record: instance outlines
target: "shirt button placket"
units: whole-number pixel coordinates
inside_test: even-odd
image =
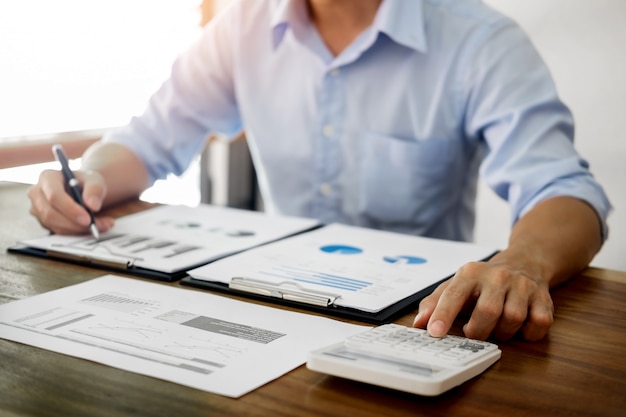
[[[321,126],[321,139],[318,144],[317,165],[318,201],[316,205],[319,216],[326,221],[332,221],[336,219],[339,202],[338,196],[334,191],[335,186],[340,170],[341,157],[338,139],[340,125],[343,115],[343,99],[339,76],[342,72],[336,68],[328,71],[324,77],[321,92],[320,108],[319,110]]]

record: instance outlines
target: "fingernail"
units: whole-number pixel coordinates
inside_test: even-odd
[[[98,211],[100,208],[100,201],[98,198],[94,197],[87,197],[85,201],[86,205],[96,211]]]
[[[420,319],[422,315],[422,314],[420,311],[415,317],[413,321],[413,326],[415,327],[416,324]]]
[[[440,320],[436,320],[438,321],[435,321],[429,325],[428,330],[429,334],[434,337],[441,337],[443,336],[445,331],[445,327],[444,323]]]

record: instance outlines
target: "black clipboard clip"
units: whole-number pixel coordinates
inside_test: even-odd
[[[49,256],[80,263],[83,264],[91,264],[110,268],[123,269],[131,269],[134,265],[134,259],[123,259],[117,260],[108,258],[100,257],[96,255],[88,254],[76,254],[49,249],[46,251]]]
[[[332,306],[342,295],[309,289],[303,287],[297,283],[287,281],[276,283],[250,278],[239,277],[232,277],[229,286],[230,289],[272,297],[302,303],[325,307]]]

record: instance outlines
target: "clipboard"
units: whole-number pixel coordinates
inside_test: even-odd
[[[97,256],[89,256],[81,254],[71,254],[58,251],[41,249],[18,243],[8,248],[7,251],[11,253],[31,256],[60,261],[77,265],[92,267],[103,270],[113,272],[120,272],[151,279],[168,282],[173,282],[181,279],[187,275],[186,270],[171,272],[166,272],[135,266],[132,260],[120,260],[104,259]],[[200,263],[195,266],[200,266]]]
[[[280,288],[270,288],[264,283],[260,283],[241,277],[233,277],[230,284],[197,279],[187,276],[181,279],[180,284],[201,289],[244,296],[259,301],[269,302],[290,307],[342,318],[378,325],[390,322],[416,308],[419,301],[431,293],[440,284],[450,277],[449,276],[436,283],[397,302],[375,313],[368,312],[354,308],[339,306],[335,305],[336,295],[331,293],[325,294],[318,292]]]
[[[382,324],[393,320],[411,308],[417,308],[417,303],[457,271],[466,262],[487,260],[498,251],[492,248],[465,242],[454,242],[334,223],[230,256],[187,272],[189,276],[182,279],[181,284],[209,290],[214,290],[317,312],[377,324]]]
[[[92,236],[73,236],[49,235],[18,242],[7,250],[11,253],[23,254],[139,276],[169,282],[183,278],[187,271],[236,253],[319,227],[320,223],[316,219],[282,216],[272,216],[261,212],[204,204],[193,207],[172,205],[164,205],[118,218],[115,227],[97,239]]]

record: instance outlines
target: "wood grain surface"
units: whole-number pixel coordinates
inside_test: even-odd
[[[501,344],[502,358],[485,373],[438,397],[422,397],[320,374],[301,367],[238,399],[224,397],[33,347],[0,339],[0,416],[7,416],[303,416],[379,417],[393,416],[626,416],[626,272],[589,268],[553,292],[556,311],[555,324],[546,340],[532,343],[517,339]],[[0,182],[0,304],[82,282],[103,275],[104,271],[61,262],[8,253],[6,249],[18,241],[43,235],[47,233],[29,213],[29,203],[26,195],[27,185]],[[150,207],[145,203],[134,200],[110,212],[117,216]],[[396,322],[409,325],[414,315],[413,311]],[[451,332],[459,335],[463,323],[460,319]],[[159,283],[175,286],[179,283]]]

